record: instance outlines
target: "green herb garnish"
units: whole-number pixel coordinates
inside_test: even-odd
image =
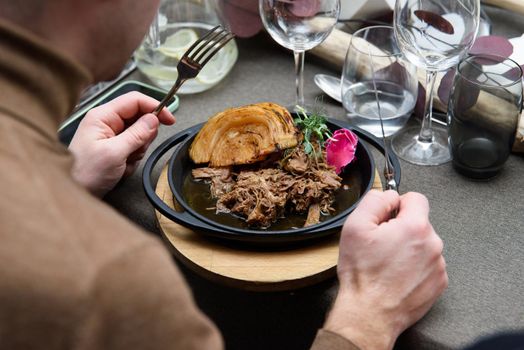
[[[302,142],[304,146],[304,150],[307,155],[312,155],[316,157],[320,156],[320,151],[322,148],[325,141],[330,138],[332,134],[326,124],[327,119],[319,112],[314,112],[308,115],[302,107],[297,106],[297,118],[294,119],[295,125],[299,127],[302,131],[304,138]],[[313,143],[317,142],[319,146],[319,153],[318,155]]]

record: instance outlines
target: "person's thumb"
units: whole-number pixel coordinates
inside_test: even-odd
[[[156,136],[159,124],[158,118],[152,114],[145,114],[137,120],[120,134],[114,137],[113,146],[117,152],[126,158],[131,154],[140,148],[150,144]]]
[[[390,219],[392,211],[400,206],[400,198],[398,193],[394,191],[385,191],[371,190],[363,198],[356,209],[351,214],[346,222],[345,228],[352,230],[372,230],[382,223]]]

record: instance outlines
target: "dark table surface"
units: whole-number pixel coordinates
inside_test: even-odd
[[[445,242],[445,254],[450,281],[448,289],[426,317],[403,335],[396,346],[402,349],[458,349],[482,336],[508,330],[524,329],[524,199],[524,161],[521,155],[511,155],[501,175],[488,182],[474,182],[457,174],[450,164],[434,167],[421,167],[402,162],[401,192],[416,191],[425,194],[430,202],[432,224]],[[336,280],[329,280],[317,285],[290,292],[256,293],[233,289],[210,282],[180,266],[193,291],[197,304],[220,328],[228,349],[307,349],[324,318],[337,288]],[[171,135],[206,119],[213,114],[229,107],[265,101],[272,101],[286,105],[294,102],[294,75],[292,55],[275,44],[265,34],[253,38],[238,40],[239,59],[231,73],[216,87],[202,94],[180,96],[180,107],[176,114],[178,120],[175,126],[162,128],[150,151]],[[124,181],[106,197],[107,201],[125,215],[154,234],[158,234],[153,209],[144,195],[141,183],[141,168],[134,175]],[[510,37],[519,36],[524,32],[524,17],[490,8],[488,12],[494,24],[494,33]],[[305,71],[305,100],[312,102],[323,93],[312,82],[315,73],[340,74],[319,61],[307,57]],[[337,119],[345,120],[343,107],[325,96],[322,102],[328,114]],[[137,72],[130,77],[147,80]]]

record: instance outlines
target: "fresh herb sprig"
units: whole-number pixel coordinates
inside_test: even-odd
[[[297,106],[297,118],[294,119],[295,125],[301,129],[304,137],[302,142],[304,146],[304,150],[307,155],[318,157],[321,155],[321,150],[325,141],[333,135],[326,124],[327,119],[319,110],[308,115],[303,107]],[[319,146],[318,155],[313,143],[317,142]]]

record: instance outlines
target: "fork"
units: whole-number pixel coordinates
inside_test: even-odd
[[[386,181],[385,188],[387,190],[393,190],[397,192],[398,192],[398,185],[395,179],[395,171],[393,166],[389,158],[389,155],[386,149],[387,146],[385,144],[385,164],[383,174],[384,172],[384,177]]]
[[[178,76],[176,82],[167,94],[152,113],[156,116],[167,104],[169,100],[173,97],[180,87],[185,81],[196,77],[202,69],[218,51],[224,47],[228,42],[234,38],[234,35],[220,26],[216,26],[204,34],[201,38],[191,45],[181,58],[177,66]]]
[[[389,158],[388,143],[385,135],[383,118],[382,117],[381,106],[379,100],[379,95],[376,82],[374,64],[370,49],[369,48],[369,42],[368,44],[368,54],[370,61],[370,66],[372,74],[373,89],[374,89],[376,103],[377,105],[377,113],[379,118],[382,135],[382,139],[384,146],[384,153],[385,161],[383,173],[385,181],[384,188],[386,190],[392,190],[398,192],[398,185],[395,179],[395,170]],[[390,214],[390,218],[395,218],[398,213],[398,209],[394,209]]]

